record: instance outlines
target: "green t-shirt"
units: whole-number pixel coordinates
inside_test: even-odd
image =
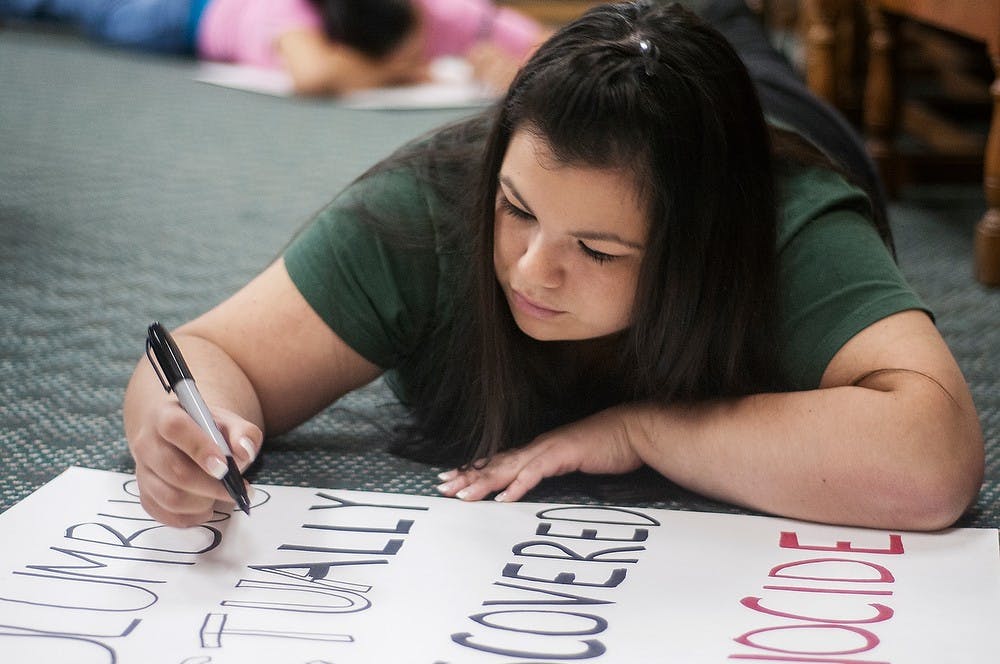
[[[283,256],[290,276],[304,297],[340,338],[366,359],[390,371],[390,383],[405,395],[408,383],[420,375],[416,368],[420,360],[441,351],[444,335],[436,333],[446,326],[456,305],[459,259],[442,238],[453,211],[409,170],[394,170],[364,179],[345,190],[292,242]],[[783,203],[778,232],[779,272],[781,295],[778,335],[779,355],[790,390],[816,388],[830,359],[856,333],[890,314],[909,309],[927,309],[906,283],[884,243],[866,216],[870,207],[866,195],[836,173],[816,168],[800,168],[780,180]],[[385,240],[360,216],[354,203],[361,200],[376,217],[398,221],[400,234],[434,238],[420,247]]]

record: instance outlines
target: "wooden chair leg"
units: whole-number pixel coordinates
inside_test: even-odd
[[[883,13],[876,2],[870,1],[867,6],[869,25],[869,62],[865,88],[863,121],[868,152],[878,167],[888,194],[894,198],[898,193],[900,180],[893,148],[899,124],[898,75],[896,45],[898,20]]]
[[[984,190],[987,207],[987,211],[977,226],[975,234],[974,247],[975,278],[982,284],[992,286],[1000,286],[1000,49],[990,55],[996,77],[991,87],[993,106],[991,125],[984,158]]]
[[[831,104],[837,104],[836,30],[837,16],[836,12],[837,4],[834,0],[804,0],[802,6],[806,22],[805,44],[806,54],[806,81],[808,86],[815,94]]]

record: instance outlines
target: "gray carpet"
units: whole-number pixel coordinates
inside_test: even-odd
[[[6,509],[70,465],[131,472],[121,425],[121,398],[126,381],[143,350],[145,327],[153,318],[174,327],[225,297],[268,263],[297,228],[351,178],[408,138],[461,115],[461,111],[353,112],[326,102],[272,98],[193,82],[193,62],[134,55],[91,45],[69,34],[0,28],[0,511]],[[984,290],[971,280],[971,233],[984,205],[978,186],[911,190],[890,209],[903,270],[937,313],[939,325],[971,383],[989,445],[987,479],[977,504],[959,525],[1000,527],[1000,290]],[[437,469],[402,460],[384,451],[392,426],[404,415],[380,382],[346,398],[300,429],[272,441],[250,478],[261,483],[433,494]],[[669,508],[735,512],[741,511],[691,494],[645,471],[626,477],[568,477],[547,481],[528,498],[543,501],[627,504]]]

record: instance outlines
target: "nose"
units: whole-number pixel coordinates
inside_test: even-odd
[[[564,272],[559,256],[559,249],[541,232],[537,230],[530,235],[524,251],[518,261],[518,267],[523,281],[528,285],[543,288],[551,289],[559,287],[563,283]]]

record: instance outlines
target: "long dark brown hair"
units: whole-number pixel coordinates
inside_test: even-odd
[[[688,402],[776,390],[782,383],[776,359],[776,195],[771,137],[749,74],[733,48],[718,32],[686,9],[649,0],[596,7],[552,36],[522,68],[502,102],[488,114],[451,126],[400,151],[372,172],[407,166],[416,169],[454,209],[454,236],[448,240],[468,262],[454,317],[439,333],[449,338],[439,356],[423,358],[424,378],[409,390],[418,434],[398,446],[403,453],[430,461],[467,463],[526,442],[547,429],[617,403],[646,399],[665,403]],[[650,226],[629,328],[609,338],[580,342],[538,342],[519,331],[497,282],[492,256],[498,172],[513,133],[530,130],[545,141],[560,164],[621,170],[630,174],[648,211]]]

